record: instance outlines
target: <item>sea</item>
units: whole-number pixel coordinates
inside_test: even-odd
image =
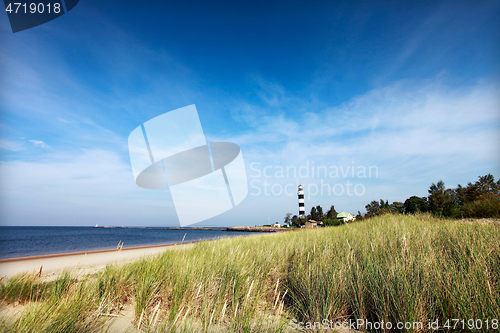
[[[121,243],[124,249],[128,247],[188,242],[238,236],[250,236],[255,232],[244,232],[216,230],[145,228],[113,228],[91,227],[28,227],[22,226],[12,227],[0,226],[0,259],[50,254],[108,249],[115,249]]]

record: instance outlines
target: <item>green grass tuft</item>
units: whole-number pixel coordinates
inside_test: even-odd
[[[22,314],[13,323],[1,322],[7,331],[82,332],[105,330],[110,315],[119,313],[123,305],[132,304],[134,308],[134,325],[145,332],[221,332],[287,332],[290,319],[295,318],[300,321],[363,319],[388,322],[424,322],[457,318],[492,319],[500,317],[500,227],[494,224],[441,220],[425,215],[410,216],[384,215],[365,221],[336,227],[226,239],[196,243],[192,248],[170,250],[159,256],[148,258],[125,265],[111,265],[96,275],[83,277],[78,281],[67,272],[52,282],[44,282],[36,276],[16,276],[0,286],[0,298],[5,302],[21,301],[28,303]],[[403,332],[415,332],[419,330],[410,329]]]

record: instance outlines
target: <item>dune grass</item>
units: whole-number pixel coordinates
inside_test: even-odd
[[[336,227],[224,239],[197,243],[192,248],[170,250],[161,255],[123,265],[110,265],[96,275],[75,278],[69,273],[62,274],[56,281],[48,282],[35,275],[17,276],[0,285],[0,299],[4,302],[22,302],[27,307],[14,321],[3,318],[0,325],[5,331],[20,332],[106,332],[106,323],[126,305],[132,304],[134,308],[134,325],[144,332],[276,332],[289,331],[290,320],[319,322],[325,319],[336,321],[363,319],[375,322],[424,322],[456,318],[465,319],[500,319],[500,226],[489,223],[469,223],[453,220],[438,220],[426,215],[415,216],[385,215],[368,220]],[[422,330],[412,328],[400,330],[406,332],[428,331],[424,325]]]

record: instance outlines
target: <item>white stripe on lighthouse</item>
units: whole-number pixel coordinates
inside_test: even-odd
[[[302,185],[299,185],[298,187],[298,191],[297,196],[298,194],[299,210],[299,216],[305,215],[304,198],[304,191]]]

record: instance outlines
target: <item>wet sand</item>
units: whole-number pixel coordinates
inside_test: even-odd
[[[39,274],[41,269],[41,275],[53,275],[61,272],[65,269],[73,270],[76,269],[84,273],[89,273],[102,268],[109,264],[118,263],[122,263],[136,260],[146,256],[156,255],[168,250],[191,247],[195,242],[182,242],[184,243],[165,244],[159,245],[124,248],[120,250],[115,249],[68,253],[54,254],[15,258],[4,259],[0,259],[0,278],[3,277],[9,278],[19,273],[32,273]]]

